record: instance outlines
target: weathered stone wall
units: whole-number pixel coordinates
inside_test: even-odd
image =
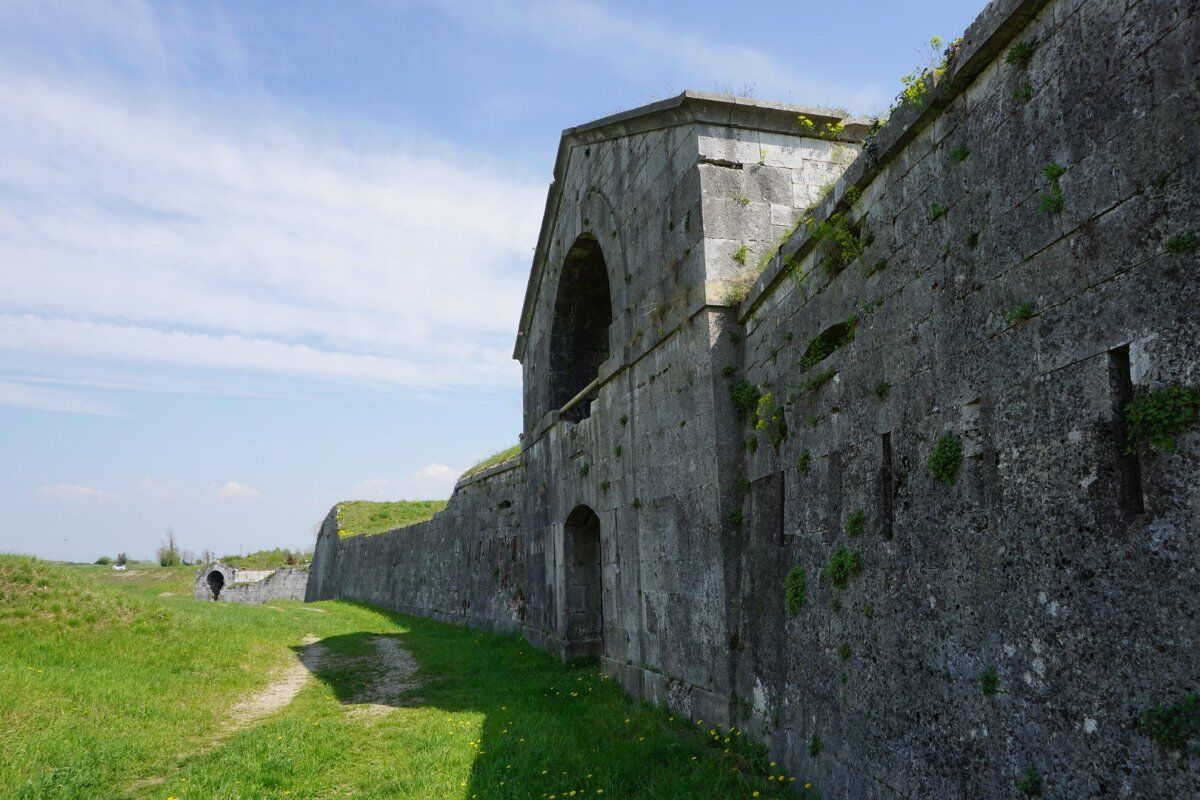
[[[784,248],[784,260],[799,250],[801,266],[775,267],[743,306],[746,377],[781,400],[791,435],[777,450],[764,442],[745,462],[750,489],[742,545],[737,695],[757,710],[758,728],[789,767],[817,779],[828,795],[856,797],[1012,797],[1015,778],[1031,765],[1045,777],[1048,795],[1062,797],[1200,797],[1198,772],[1183,770],[1134,724],[1140,713],[1200,689],[1200,437],[1188,435],[1174,454],[1127,450],[1121,410],[1131,389],[1200,381],[1200,274],[1196,254],[1167,252],[1168,237],[1197,226],[1200,191],[1200,29],[1196,4],[1073,2],[1047,4],[1012,40],[1037,43],[1027,67],[976,50],[1001,23],[996,5],[969,32],[957,65],[980,64],[962,92],[941,91],[924,119],[907,120],[907,142],[885,128],[874,155],[851,168],[824,210],[832,209],[852,185],[863,192],[850,214],[874,240],[858,260],[832,278],[817,266],[822,246],[799,240]],[[959,439],[965,455],[956,484],[940,484],[925,465],[937,439],[948,431]],[[811,339],[856,316],[855,339],[805,372],[796,363]],[[861,554],[862,573],[839,591],[822,572],[839,546]],[[785,612],[781,585],[795,565],[804,571],[808,602],[794,617]],[[985,697],[979,679],[990,669],[999,676],[998,694]],[[1046,172],[1060,164],[1061,210]],[[1130,494],[1122,480],[1140,472],[1140,487]],[[805,385],[830,370],[837,373],[818,389]],[[808,755],[814,735],[825,743],[818,758]]]
[[[797,109],[692,95],[564,132],[516,349],[525,371],[525,424],[521,459],[461,483],[442,515],[398,532],[338,540],[334,513],[321,529],[307,599],[343,597],[524,636],[567,657],[579,652],[569,622],[588,601],[569,520],[582,504],[599,517],[603,667],[633,694],[714,722],[733,722],[760,735],[786,770],[812,779],[827,796],[1013,798],[1019,774],[1035,768],[1051,797],[1200,797],[1200,771],[1163,752],[1135,723],[1142,711],[1200,691],[1200,436],[1184,435],[1175,454],[1126,447],[1123,407],[1138,391],[1168,383],[1200,384],[1200,282],[1195,249],[1168,253],[1164,241],[1199,224],[1200,24],[1195,3],[997,0],[979,16],[925,104],[901,107],[852,164],[861,128],[832,143],[791,131]],[[558,271],[582,233],[601,245],[613,310],[609,351],[580,423],[549,406]],[[802,209],[839,173],[837,185],[811,214],[816,223],[842,213],[866,248],[843,269],[822,269],[827,239],[802,229],[788,239],[740,304],[729,305],[727,289],[773,252]],[[935,441],[949,432],[964,452],[956,482],[939,483],[925,466]],[[734,413],[728,389],[741,379],[770,394],[759,425]],[[824,571],[838,547],[857,554],[862,570],[838,589]],[[792,615],[784,603],[785,576],[803,574],[805,603]],[[1014,41],[1035,45],[1026,65],[1004,58]],[[839,346],[817,361],[808,346],[820,336]],[[998,692],[984,695],[980,677],[995,672]]]
[[[409,613],[501,631],[519,631],[526,616],[525,539],[522,516],[526,500],[523,467],[511,463],[494,468],[459,486],[446,509],[432,520],[383,534],[354,536],[339,540],[336,507],[327,515],[319,532],[305,600],[337,598],[355,600]]]
[[[219,562],[198,569],[195,584],[195,596],[199,599],[252,604],[260,604],[273,600],[304,600],[308,582],[308,570],[303,568],[284,568],[273,570],[240,570]],[[222,586],[214,599],[209,577],[214,571],[222,576]]]

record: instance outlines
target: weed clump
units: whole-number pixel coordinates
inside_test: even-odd
[[[1039,772],[1033,765],[1029,765],[1021,777],[1017,779],[1016,784],[1019,791],[1026,796],[1038,796],[1042,794],[1043,788],[1043,780]]]
[[[964,144],[959,144],[950,151],[950,159],[956,163],[962,163],[971,152]]]
[[[831,556],[824,569],[823,574],[830,583],[840,589],[844,589],[850,580],[859,575],[863,568],[863,562],[861,554],[856,551],[850,550],[840,546]]]
[[[1022,68],[1027,67],[1031,60],[1037,48],[1037,43],[1032,40],[1026,40],[1013,44],[1007,52],[1005,58],[1006,63]]]
[[[1031,305],[1028,301],[1024,301],[1019,304],[1005,311],[1003,315],[1009,325],[1016,325],[1032,318],[1033,314],[1033,310]]]
[[[1169,706],[1156,706],[1145,711],[1138,720],[1138,728],[1156,741],[1163,749],[1187,753],[1190,740],[1195,736],[1200,737],[1200,699],[1195,695],[1185,695],[1177,702]]]
[[[811,469],[811,454],[809,449],[805,448],[800,454],[797,464],[797,468],[802,476],[808,476]]]
[[[962,446],[958,438],[952,432],[946,431],[937,441],[927,460],[927,467],[937,480],[948,486],[957,482],[962,459]]]
[[[786,440],[789,430],[783,408],[774,398],[772,392],[765,392],[759,398],[756,406],[754,426],[756,430],[761,430],[770,433],[772,444],[777,448]]]
[[[758,386],[747,380],[740,380],[730,387],[730,398],[736,413],[741,418],[746,418],[756,410],[762,393]]]
[[[865,526],[866,518],[865,513],[862,509],[858,509],[847,516],[844,526],[844,530],[848,536],[853,537],[857,536],[862,533]]]
[[[817,758],[823,750],[823,744],[821,738],[815,732],[811,737],[809,745],[809,755],[813,758]]]
[[[1169,252],[1178,254],[1192,251],[1196,249],[1197,245],[1197,238],[1195,232],[1188,230],[1181,233],[1173,235],[1166,240],[1164,244],[1165,249]]]
[[[996,670],[993,666],[987,666],[980,674],[978,679],[983,696],[992,696],[996,694],[998,690],[998,674]]]
[[[1200,388],[1172,385],[1147,391],[1125,407],[1130,447],[1143,440],[1154,449],[1172,453],[1177,447],[1176,437],[1200,421]]]
[[[797,615],[806,603],[806,585],[805,574],[802,566],[797,564],[790,570],[785,579],[785,601],[788,612],[793,616]]]
[[[875,386],[873,392],[876,398],[881,401],[885,401],[889,396],[892,385],[890,382],[882,381]]]

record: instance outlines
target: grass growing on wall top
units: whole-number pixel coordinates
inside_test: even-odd
[[[479,462],[466,470],[460,478],[465,478],[508,461],[516,457],[520,454],[521,450],[520,444],[517,444],[495,453]]]
[[[447,500],[421,500],[417,501],[376,502],[372,501],[346,501],[338,504],[337,518],[340,537],[375,534],[429,520],[447,506]]]
[[[303,798],[525,800],[529,798],[671,798],[675,800],[814,797],[739,733],[632,701],[590,664],[565,665],[516,637],[490,634],[342,602],[277,602],[267,606],[213,603],[161,592],[189,572],[149,568],[128,580],[97,570],[0,555],[0,677],[6,690],[0,696],[0,797],[45,800],[88,798],[208,800],[214,797],[277,800]],[[232,706],[268,685],[307,633],[318,638],[328,655],[290,704],[231,735],[221,735]],[[378,636],[405,648],[418,663],[417,686],[377,713],[365,713],[353,698],[376,675],[369,659]]]

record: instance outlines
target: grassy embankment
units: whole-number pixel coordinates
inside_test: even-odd
[[[380,502],[361,501],[344,501],[338,504],[338,519],[339,536],[343,538],[356,535],[365,535],[379,533],[429,520],[446,507],[447,501],[439,500]]]
[[[243,605],[201,602],[191,598],[191,568],[137,568],[121,574],[102,567],[69,567],[5,555],[0,558],[0,654],[0,798],[103,798],[203,800],[214,798],[393,798],[475,800],[546,798],[739,798],[796,796],[785,789],[803,784],[770,779],[761,752],[742,737],[630,701],[592,666],[567,667],[516,638],[487,634],[346,603]],[[233,735],[220,733],[234,704],[269,683],[272,675],[292,660],[304,635],[314,634],[331,656],[289,706]],[[419,661],[418,685],[384,714],[357,714],[351,700],[378,670],[369,657],[373,636],[395,637]]]

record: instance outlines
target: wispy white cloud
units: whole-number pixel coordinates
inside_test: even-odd
[[[47,386],[34,385],[27,383],[0,380],[0,406],[16,407],[43,410],[100,415],[116,415],[117,411],[109,404],[90,394]]]
[[[263,495],[260,491],[238,481],[231,480],[224,483],[211,485],[208,492],[218,500],[224,502],[257,499]]]
[[[208,59],[233,70],[244,55],[230,33],[198,34],[205,26],[143,3],[127,0],[65,20],[67,4],[55,3],[47,11],[64,18],[65,44],[82,54],[96,42],[127,42],[160,76],[148,85],[110,74],[94,75],[0,55],[0,259],[0,366],[41,362],[40,372],[67,381],[84,365],[109,365],[118,370],[157,370],[170,365],[205,375],[233,370],[344,384],[375,382],[418,388],[516,384],[519,378],[509,351],[545,190],[545,182],[415,131],[383,133],[364,127],[342,129],[278,104],[253,85],[234,98],[201,95],[178,75],[192,62]],[[35,16],[27,2],[0,13],[9,22]],[[59,410],[86,410],[88,403],[63,403]]]
[[[676,16],[669,23],[646,15],[631,15],[589,0],[425,0],[430,7],[453,15],[462,23],[530,41],[549,51],[604,62],[610,67],[638,77],[650,74],[679,83],[663,94],[672,94],[686,88],[737,92],[751,87],[756,97],[812,105],[828,104],[833,97],[836,105],[860,110],[877,106],[885,99],[879,87],[846,85],[835,72],[789,63],[758,47],[715,40],[690,30]]]
[[[365,480],[350,489],[347,498],[352,499],[381,500],[416,499],[438,499],[447,497],[451,494],[458,477],[462,471],[441,463],[434,462],[399,478],[378,478]]]
[[[40,499],[56,502],[100,502],[105,503],[120,500],[120,495],[116,493],[91,487],[60,483],[50,485],[43,485],[34,490],[33,494]]]

